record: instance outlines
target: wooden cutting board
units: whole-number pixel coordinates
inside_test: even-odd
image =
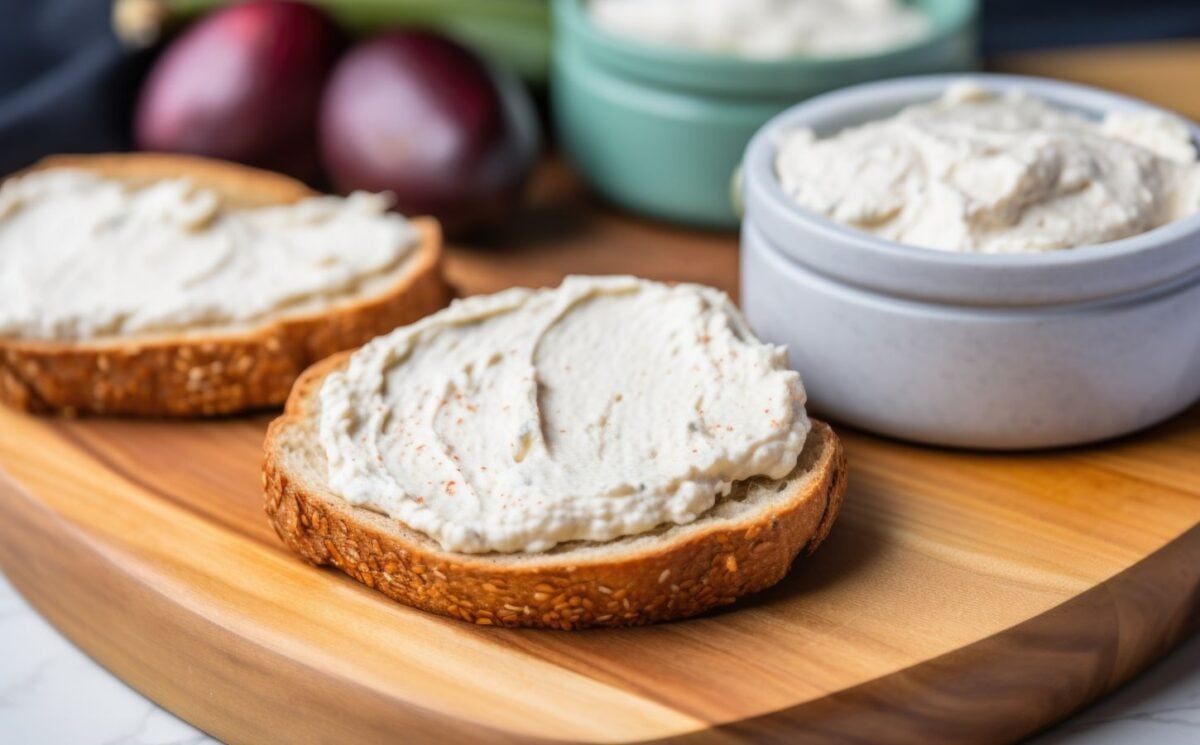
[[[982,454],[912,446],[841,428],[852,467],[843,517],[817,556],[800,561],[780,585],[721,612],[693,620],[643,629],[565,633],[479,628],[401,607],[336,572],[308,567],[284,550],[264,520],[259,482],[260,445],[269,415],[201,422],[37,419],[0,410],[0,568],[46,617],[108,668],[163,706],[229,743],[512,742],[576,740],[592,742],[1005,742],[1025,736],[1122,682],[1196,626],[1200,606],[1200,408],[1147,432],[1102,446],[1023,455]],[[483,245],[453,249],[448,274],[466,292],[490,291],[513,283],[552,284],[567,272],[628,272],[736,289],[736,237],[674,230],[615,214],[589,201],[565,168],[551,163],[539,177],[533,208],[514,227]]]

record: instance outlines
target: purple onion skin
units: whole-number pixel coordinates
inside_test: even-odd
[[[194,154],[230,160],[284,172],[314,184],[320,177],[316,126],[322,88],[342,46],[339,30],[324,12],[305,3],[282,0],[256,0],[219,9],[198,22],[172,42],[157,61],[143,86],[135,114],[135,143],[140,149]]]
[[[505,218],[518,207],[525,184],[537,162],[541,139],[535,110],[529,94],[514,77],[489,67],[470,50],[444,37],[426,31],[401,31],[382,34],[358,45],[345,54],[332,72],[322,100],[319,126],[322,162],[335,187],[343,193],[354,190],[389,191],[395,195],[397,211],[411,215],[423,214],[438,217],[449,236],[460,236]]]

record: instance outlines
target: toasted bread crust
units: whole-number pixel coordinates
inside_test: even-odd
[[[326,311],[294,316],[243,330],[152,337],[132,337],[76,342],[0,339],[0,404],[35,413],[171,416],[217,415],[282,404],[297,376],[314,361],[362,344],[376,336],[438,310],[452,297],[441,273],[441,229],[432,218],[414,219],[421,236],[420,246],[403,276],[383,292],[342,304]],[[117,178],[147,182],[184,173],[235,201],[246,206],[292,202],[315,193],[296,180],[265,171],[189,156],[155,154],[55,156],[30,168],[81,167]]]
[[[360,508],[319,493],[285,466],[281,434],[311,415],[310,407],[325,376],[345,363],[348,353],[320,362],[299,378],[282,416],[272,423],[266,439],[263,475],[266,513],[284,544],[314,565],[331,564],[362,583],[402,603],[476,624],[563,629],[640,625],[692,616],[767,587],[781,580],[801,550],[814,551],[828,534],[839,511],[845,490],[846,460],[841,444],[826,424],[814,421],[814,435],[825,444],[812,468],[818,477],[806,487],[806,494],[750,522],[698,531],[651,549],[575,562],[568,555],[530,564],[505,565],[412,542],[382,528]]]

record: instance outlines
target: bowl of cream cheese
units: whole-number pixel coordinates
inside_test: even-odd
[[[764,339],[788,345],[793,366],[803,370],[815,411],[882,434],[943,445],[1011,449],[1072,445],[1119,436],[1164,420],[1200,400],[1200,169],[1196,148],[1200,127],[1139,100],[1088,87],[1038,78],[983,74],[968,76],[921,76],[868,84],[814,98],[774,118],[755,136],[745,153],[742,242],[742,300],[748,319]]]
[[[750,138],[768,119],[800,100],[828,90],[881,78],[975,68],[977,0],[553,0],[554,50],[551,78],[551,103],[563,149],[591,186],[607,199],[628,209],[663,219],[710,227],[735,227],[738,219],[730,200],[730,179]]]

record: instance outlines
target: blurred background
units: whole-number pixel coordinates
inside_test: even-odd
[[[0,173],[11,173],[51,154],[135,150],[187,153],[231,160],[290,174],[323,191],[346,193],[357,189],[391,192],[398,212],[437,216],[452,240],[470,235],[483,246],[525,241],[571,222],[561,213],[601,202],[667,223],[730,230],[740,222],[729,184],[750,136],[772,115],[816,93],[884,77],[985,68],[1072,78],[1162,102],[1161,90],[1179,107],[1178,86],[1192,75],[1172,57],[1172,79],[1146,72],[1176,48],[1147,43],[1200,36],[1200,1],[1188,0],[903,0],[934,20],[917,41],[862,54],[821,58],[796,52],[768,60],[752,75],[734,52],[694,64],[705,52],[681,48],[642,58],[637,39],[609,36],[625,49],[613,57],[603,37],[587,30],[591,0],[205,0],[0,0]],[[707,7],[702,23],[722,29],[745,6],[709,2],[675,6],[675,15]],[[810,8],[852,7],[868,13],[898,0],[820,1]],[[1073,73],[1071,50],[1106,49],[1080,74]],[[754,0],[760,14],[784,7]]]
[[[113,30],[113,7],[104,0],[0,0],[0,169],[8,173],[52,152],[83,152],[130,148],[132,144],[132,110],[148,69],[174,35],[205,12],[222,3],[218,0],[170,0],[125,3],[125,41],[118,39]],[[1200,2],[1191,0],[983,0],[979,43],[986,58],[1018,50],[1200,36]],[[544,57],[548,49],[549,22],[544,0],[322,0],[342,26],[348,40],[399,25],[434,26],[498,56],[538,90],[544,82]]]

